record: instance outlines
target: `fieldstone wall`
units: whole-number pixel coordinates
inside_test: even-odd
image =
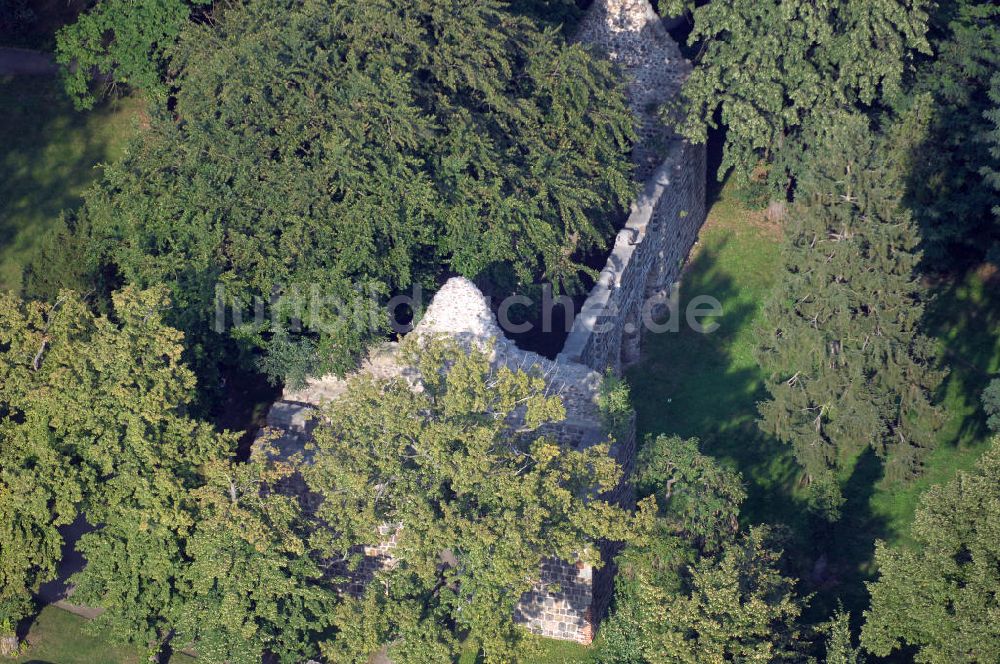
[[[706,215],[706,154],[704,145],[693,145],[676,136],[658,115],[665,104],[675,99],[691,69],[647,0],[597,0],[581,24],[578,39],[604,51],[628,79],[628,100],[639,122],[639,142],[633,152],[637,178],[646,183],[613,247],[606,265],[574,322],[559,359],[581,363],[599,371],[610,369],[617,373],[638,358],[644,320],[661,315]]]
[[[599,371],[609,369],[616,373],[638,360],[641,335],[647,323],[662,313],[705,218],[706,156],[704,146],[680,141],[672,145],[665,161],[653,174],[619,234],[605,266],[576,318],[559,357],[562,361],[580,363]]]
[[[691,68],[648,0],[596,0],[580,23],[576,39],[600,51],[617,66],[626,80],[626,93],[630,107],[637,119],[638,142],[633,151],[633,159],[636,165],[636,179],[641,182],[649,178],[662,162],[671,144],[677,141],[677,137],[660,118],[664,104],[678,98],[679,91]]]

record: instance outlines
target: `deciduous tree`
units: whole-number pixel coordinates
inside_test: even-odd
[[[746,495],[740,475],[721,466],[713,459],[699,452],[697,439],[684,439],[660,435],[645,442],[639,455],[636,479],[637,489],[640,495],[654,495],[660,508],[660,514],[666,525],[704,552],[714,552],[733,539],[739,528],[739,509]]]
[[[211,0],[99,0],[72,23],[61,29],[57,35],[57,59],[61,66],[66,88],[79,108],[90,108],[95,101],[94,74],[106,79],[109,84],[124,85],[141,89],[155,101],[165,102],[168,52],[196,8],[211,4]]]
[[[258,664],[266,652],[278,657],[281,662],[301,662],[318,655],[318,643],[331,626],[339,598],[334,583],[337,579],[327,578],[308,544],[312,529],[318,525],[302,510],[298,497],[278,490],[292,476],[293,470],[287,463],[269,461],[261,454],[244,463],[217,461],[207,465],[205,484],[194,490],[196,524],[184,547],[188,563],[181,574],[183,610],[176,623],[174,644],[189,644],[197,650],[199,660],[222,664]]]
[[[960,471],[948,484],[933,486],[921,499],[911,531],[916,547],[890,547],[886,542],[877,542],[876,561],[879,568],[879,579],[867,585],[872,597],[870,610],[866,611],[861,643],[877,656],[886,656],[905,645],[917,648],[916,662],[993,661],[1000,650],[1000,625],[996,619],[1000,608],[997,592],[1000,582],[1000,446],[996,439],[972,472]]]
[[[316,516],[328,526],[317,534],[317,547],[348,562],[357,544],[377,544],[395,533],[392,563],[376,573],[365,598],[355,604],[352,626],[326,646],[327,656],[340,662],[369,653],[373,645],[387,644],[393,661],[452,661],[461,633],[481,644],[488,661],[506,661],[518,654],[523,632],[513,624],[514,609],[521,595],[532,587],[544,559],[600,561],[596,544],[601,539],[630,539],[648,517],[648,509],[635,518],[600,497],[619,481],[621,472],[604,444],[574,450],[548,437],[538,427],[561,420],[565,413],[560,397],[548,394],[541,374],[492,366],[486,353],[474,348],[467,352],[448,340],[425,340],[422,347],[412,346],[411,375],[388,380],[363,377],[353,380],[346,394],[327,407],[315,431],[315,444],[302,471],[309,488],[322,498]]]
[[[9,624],[24,616],[30,605],[32,591],[53,575],[63,541],[57,527],[72,522],[81,511],[91,523],[105,528],[88,537],[98,541],[110,538],[118,522],[144,534],[157,558],[168,555],[169,547],[161,546],[160,526],[186,519],[175,509],[180,498],[173,488],[197,473],[198,463],[224,452],[227,439],[218,437],[210,427],[187,418],[184,411],[193,396],[194,376],[181,362],[181,334],[162,323],[168,303],[162,290],[142,291],[127,289],[115,295],[113,316],[95,316],[81,296],[63,291],[54,303],[26,302],[9,293],[0,294],[0,527],[0,621]],[[134,578],[125,576],[113,579],[128,604],[138,599],[127,589]],[[113,567],[115,558],[109,557],[101,562]]]
[[[840,0],[818,3],[802,0],[733,0],[696,3],[692,0],[660,0],[664,14],[671,15],[692,11],[694,26],[688,41],[699,45],[692,74],[683,87],[681,132],[693,140],[705,142],[708,129],[717,126],[716,114],[726,130],[725,153],[718,173],[720,178],[732,168],[741,183],[760,178],[774,160],[810,122],[816,111],[849,105],[867,109],[898,92],[913,51],[929,52],[926,36],[929,2],[925,0]],[[788,183],[784,167],[771,171],[772,189],[784,189]]]
[[[658,510],[654,534],[639,544],[627,547],[619,557],[613,613],[603,625],[598,659],[609,664],[656,664],[669,662],[780,661],[800,653],[797,619],[803,604],[794,594],[794,581],[781,575],[778,564],[780,554],[773,536],[765,527],[739,533],[738,514],[745,496],[741,477],[698,451],[698,440],[663,436],[646,440],[637,462],[637,492],[655,497]]]

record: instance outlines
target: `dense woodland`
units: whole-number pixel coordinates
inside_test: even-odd
[[[961,301],[946,286],[977,275],[988,303],[970,314],[979,348],[997,347],[1000,255],[1000,6],[989,0],[660,0],[694,69],[679,98],[659,109],[662,121],[717,156],[710,204],[731,196],[755,223],[764,218],[776,242],[775,281],[755,308],[747,354],[762,380],[749,426],[718,431],[735,446],[793,459],[788,497],[795,517],[761,508],[759,479],[697,437],[646,427],[645,401],[667,374],[641,373],[642,394],[630,395],[628,380],[606,378],[601,401],[610,441],[638,410],[640,429],[633,512],[606,500],[623,473],[604,445],[572,451],[538,432],[566,415],[540,375],[492,367],[486,354],[445,341],[403,344],[413,381],[359,377],[320,416],[308,454],[281,460],[246,445],[260,421],[231,410],[253,384],[265,393],[329,372],[344,374],[391,331],[381,303],[417,284],[431,292],[449,276],[464,275],[509,295],[545,282],[568,294],[583,294],[637,191],[629,152],[637,136],[621,76],[602,54],[570,39],[587,2],[566,0],[94,0],[64,10],[39,45],[56,53],[63,95],[82,113],[127,98],[141,104],[141,117],[118,158],[108,160],[78,202],[55,216],[24,261],[21,284],[0,292],[0,637],[5,655],[16,656],[41,607],[34,593],[56,576],[70,524],[86,524],[75,548],[87,562],[72,578],[74,602],[105,609],[85,627],[108,644],[128,644],[156,662],[186,648],[206,662],[363,662],[383,648],[394,663],[542,661],[547,646],[515,624],[512,613],[544,559],[594,555],[597,540],[620,541],[614,599],[594,644],[573,661],[639,664],[669,662],[1000,662],[1000,367],[958,346]],[[913,495],[915,510],[898,542],[869,529],[854,560],[833,534],[851,528],[864,468],[887,494]],[[393,565],[358,597],[340,591],[364,547],[389,523],[406,523]],[[280,315],[213,330],[218,285],[235,308],[265,301]],[[0,34],[28,33],[43,11],[22,0],[0,7]],[[829,582],[808,542],[821,542],[858,586]],[[729,381],[706,370],[715,390],[700,406],[726,422]],[[315,285],[330,306],[298,325],[302,294]],[[939,471],[941,455],[953,448],[964,456],[954,469]],[[377,324],[357,327],[340,315],[346,305]],[[309,490],[309,503],[279,488],[296,481]]]

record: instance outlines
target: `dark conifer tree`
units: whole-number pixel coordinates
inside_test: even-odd
[[[908,212],[899,205],[901,186],[865,117],[838,113],[812,132],[805,144],[809,156],[799,177],[799,192],[786,231],[782,283],[766,307],[757,356],[768,374],[770,399],[760,405],[761,429],[794,446],[796,457],[806,472],[814,507],[833,519],[842,500],[836,476],[870,446],[886,462],[888,476],[908,479],[919,472],[923,455],[933,446],[938,418],[930,396],[942,377],[936,368],[932,342],[918,330],[927,295],[915,275],[919,234]]]

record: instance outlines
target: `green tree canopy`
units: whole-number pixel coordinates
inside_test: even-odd
[[[866,660],[860,647],[855,647],[852,641],[850,625],[850,614],[838,609],[826,627],[828,634],[826,642],[824,663],[829,664],[864,664]]]
[[[981,172],[987,182],[995,191],[1000,192],[1000,72],[996,72],[992,77],[988,95],[991,101],[991,106],[984,112],[984,116],[990,124],[985,137],[993,161],[992,165],[986,165],[982,167]],[[995,203],[992,210],[996,218],[1000,221],[1000,203]]]
[[[990,154],[990,80],[1000,68],[1000,6],[989,0],[965,0],[939,3],[932,14],[930,37],[935,56],[921,59],[905,92],[892,102],[893,114],[888,134],[897,152],[906,189],[904,203],[912,212],[921,229],[926,265],[938,271],[960,270],[975,264],[1000,243],[1000,224],[991,209],[996,204],[997,192],[982,184],[982,177],[1000,168],[1000,153]]]
[[[453,661],[461,633],[481,644],[488,661],[508,661],[520,653],[523,631],[513,623],[514,609],[521,595],[532,587],[544,559],[600,561],[596,541],[631,539],[649,515],[647,510],[634,517],[600,497],[620,480],[621,472],[604,444],[574,450],[546,436],[543,426],[563,419],[565,412],[559,397],[547,395],[544,378],[534,373],[492,366],[484,351],[466,352],[448,340],[426,340],[423,347],[411,346],[413,372],[408,378],[376,379],[369,376],[353,379],[347,394],[331,404],[314,430],[315,442],[302,473],[310,490],[322,498],[316,516],[329,527],[317,532],[316,546],[330,559],[356,560],[355,545],[376,544],[396,533],[392,564],[377,572],[364,597],[348,607],[338,637],[324,647],[326,656],[334,661],[359,661],[385,643],[394,662]]]
[[[698,439],[685,439],[661,435],[646,440],[639,455],[637,466],[636,485],[640,495],[655,495],[665,524],[671,527],[703,551],[716,551],[725,543],[732,540],[739,528],[739,511],[746,494],[739,474],[724,468],[711,458],[698,452]]]
[[[745,495],[740,474],[728,470],[698,451],[698,440],[663,436],[646,440],[638,459],[637,491],[654,496],[658,506],[654,535],[628,548],[619,556],[613,613],[602,626],[602,644],[598,651],[598,659],[609,664],[656,664],[672,662],[779,661],[796,658],[802,652],[797,622],[803,603],[794,593],[794,581],[781,574],[779,562],[781,555],[772,532],[763,527],[740,533],[737,518]]]
[[[181,334],[165,325],[162,317],[168,305],[162,290],[139,291],[127,288],[114,296],[113,316],[95,316],[80,296],[64,291],[54,303],[25,302],[8,293],[0,294],[0,519],[0,621],[17,621],[30,606],[32,592],[54,573],[63,540],[56,529],[84,513],[93,525],[130,521],[133,528],[149,529],[150,502],[157,501],[168,521],[176,517],[171,487],[196,473],[199,462],[225,452],[230,439],[217,437],[211,427],[189,419],[184,413],[193,396],[194,376],[181,362]]]
[[[994,432],[1000,433],[1000,377],[989,382],[981,397],[984,411],[987,416],[987,425],[990,430]]]
[[[939,417],[929,398],[942,377],[935,367],[932,342],[918,330],[926,295],[915,273],[919,235],[910,215],[900,207],[901,186],[891,175],[892,169],[863,116],[839,114],[805,141],[810,163],[799,179],[798,195],[785,232],[782,281],[766,306],[759,334],[758,358],[768,375],[769,400],[760,404],[761,429],[792,445],[809,478],[815,507],[835,518],[841,499],[836,475],[870,445],[887,463],[887,475],[901,480],[920,471],[922,455],[934,445]]]
[[[324,577],[324,570],[307,544],[312,530],[316,525],[298,503],[299,497],[275,490],[291,478],[293,470],[289,465],[257,457],[246,463],[214,462],[206,467],[206,484],[194,490],[196,525],[184,547],[188,562],[181,575],[183,608],[175,623],[174,645],[189,644],[198,651],[198,659],[220,664],[259,664],[266,652],[277,656],[281,662],[300,662],[318,655],[317,645],[330,626],[339,600],[336,590]]]
[[[549,279],[571,289],[585,270],[580,258],[605,246],[613,230],[611,213],[631,198],[629,149],[634,122],[608,64],[494,0],[400,0],[309,2],[254,0],[227,10],[211,24],[188,26],[175,50],[177,101],[169,112],[158,112],[121,163],[112,166],[69,227],[89,239],[86,255],[98,255],[129,284],[168,284],[177,307],[174,323],[186,331],[195,349],[218,342],[208,334],[217,284],[225,285],[227,297],[248,308],[253,298],[285,297],[289,310],[299,305],[305,328],[247,323],[240,338],[283,354],[288,362],[264,364],[278,375],[289,362],[314,374],[351,367],[372,331],[370,298],[419,283],[432,288],[443,273],[502,276],[509,282]],[[294,315],[277,314],[279,325]]]
[[[109,84],[122,84],[141,89],[157,101],[164,102],[167,91],[166,78],[169,47],[173,45],[196,7],[212,4],[210,0],[99,0],[73,23],[62,28],[57,35],[57,59],[61,66],[66,88],[79,108],[90,108],[96,100],[93,88],[95,74],[107,79]]]
[[[877,656],[886,656],[905,645],[918,648],[916,662],[994,661],[1000,649],[1000,600],[996,591],[1000,586],[1000,442],[995,440],[972,472],[960,471],[948,484],[933,486],[921,499],[911,531],[916,547],[890,547],[884,542],[877,542],[876,551],[879,579],[867,585],[872,596],[871,609],[866,611],[861,643]]]
[[[869,107],[898,93],[912,51],[927,52],[928,0],[838,0],[820,3],[803,0],[730,0],[696,3],[692,0],[660,0],[661,7],[667,16],[692,11],[694,27],[689,39],[691,45],[699,44],[693,72],[682,88],[682,133],[695,141],[705,142],[708,129],[717,126],[716,114],[726,130],[725,154],[718,173],[720,178],[732,168],[741,182],[760,177],[759,166],[767,167],[811,120],[816,111],[844,106]],[[772,171],[772,185],[782,188],[788,185],[784,167]]]

